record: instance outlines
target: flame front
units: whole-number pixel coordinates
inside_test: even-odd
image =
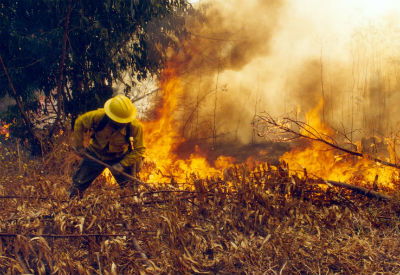
[[[284,154],[280,157],[280,160],[288,163],[291,170],[295,173],[306,169],[309,175],[316,176],[327,180],[342,181],[355,184],[368,185],[378,181],[382,186],[389,188],[394,188],[393,182],[399,181],[399,173],[398,169],[382,165],[367,158],[362,158],[341,152],[322,142],[313,141],[305,148],[296,148],[291,151]],[[325,103],[321,100],[317,106],[306,114],[306,121],[309,126],[320,134],[332,137],[334,136],[334,131],[321,121],[323,105]],[[309,136],[309,133],[302,131],[301,134]]]
[[[172,182],[185,183],[191,178],[201,178],[221,176],[223,169],[232,165],[234,158],[225,156],[219,156],[212,167],[196,145],[193,152],[188,159],[180,159],[174,150],[186,140],[179,133],[179,123],[174,116],[179,104],[178,97],[184,93],[176,68],[167,67],[164,71],[160,81],[160,85],[163,95],[161,106],[156,111],[156,119],[144,123],[144,135],[146,146],[146,164],[141,173],[141,178],[151,183],[168,183]]]

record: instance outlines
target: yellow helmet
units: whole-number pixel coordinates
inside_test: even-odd
[[[105,112],[110,119],[119,123],[128,123],[132,121],[136,118],[136,109],[134,105],[129,98],[123,95],[118,95],[108,100],[107,100],[104,106]]]

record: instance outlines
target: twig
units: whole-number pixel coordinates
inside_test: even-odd
[[[6,195],[4,196],[0,196],[0,199],[32,199],[47,200],[51,198],[48,197],[43,197],[27,196],[20,196],[10,195]]]
[[[147,256],[142,249],[135,238],[133,236],[132,239],[133,247],[138,251],[140,256],[144,261],[147,266],[147,267],[151,267],[153,266],[149,260]]]
[[[280,275],[284,274],[283,273],[283,271],[287,264],[287,261],[285,261],[285,262],[281,268],[279,274]]]
[[[27,267],[23,261],[19,253],[20,252],[16,253],[15,257],[17,261],[21,267],[24,271],[25,274],[32,274]]]
[[[106,234],[108,233],[98,234],[40,234],[42,235],[36,234],[23,234],[4,232],[0,232],[0,237],[17,237],[22,235],[31,238],[37,237],[52,238],[77,238],[98,237],[117,237],[130,236],[132,235],[128,233],[124,234]]]
[[[210,91],[202,96],[200,99],[198,95],[197,97],[196,104],[188,116],[188,117],[185,122],[182,128],[182,133],[186,132],[185,131],[185,130],[192,119],[194,115],[197,111],[198,114],[198,110],[200,106],[200,103],[205,99],[206,99],[209,94],[213,92],[213,90]],[[198,116],[197,119],[198,120]],[[198,121],[196,122],[198,123]]]
[[[160,89],[158,88],[156,89],[155,89],[148,93],[144,95],[133,99],[132,102],[135,102],[140,100],[144,98],[153,94],[154,93],[158,92]]]
[[[99,252],[94,253],[96,254],[96,256],[98,264],[100,275],[103,275],[102,270],[100,259],[99,254]]]
[[[168,199],[161,200],[145,201],[143,203],[144,205],[157,204],[167,203],[168,202],[178,200],[189,200],[197,197],[197,194],[200,194],[198,193],[195,195],[190,196],[176,197]],[[207,194],[207,196],[212,196],[212,194]]]
[[[230,42],[243,41],[243,39],[230,39],[215,37],[209,37],[198,34],[192,33],[190,33],[190,35],[203,39],[219,41]]]
[[[159,194],[164,193],[164,194],[173,193],[178,193],[193,194],[197,194],[201,193],[196,191],[178,190],[156,190],[158,191],[147,192],[140,194],[141,193],[137,193],[121,196],[118,198],[124,198],[138,196],[146,196],[155,194]]]
[[[22,171],[21,155],[21,154],[20,150],[19,141],[18,139],[16,144],[17,146],[18,163],[18,171],[21,175]]]
[[[213,135],[212,148],[213,151],[216,147],[217,136],[216,121],[217,117],[216,113],[217,109],[218,89],[218,84],[220,72],[220,60],[218,59],[217,73],[215,91],[214,105],[213,114],[213,126],[212,131]]]

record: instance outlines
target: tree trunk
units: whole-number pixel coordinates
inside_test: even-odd
[[[22,102],[16,91],[12,81],[8,73],[8,71],[3,60],[1,54],[0,56],[0,62],[7,78],[9,83],[10,89],[16,102],[18,108],[21,114],[29,133],[31,136],[31,143],[33,148],[30,150],[34,153],[38,150],[39,150],[39,154],[41,154],[41,140],[36,134],[33,128],[33,125],[24,109]]]

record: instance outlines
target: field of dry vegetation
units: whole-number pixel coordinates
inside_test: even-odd
[[[97,179],[81,200],[68,200],[66,190],[71,182],[70,177],[79,160],[62,141],[54,152],[45,157],[31,160],[11,143],[0,145],[1,163],[0,170],[0,274],[32,273],[37,274],[314,274],[396,274],[400,272],[400,205],[396,194],[388,194],[396,198],[391,202],[385,202],[352,193],[347,190],[327,186],[301,173],[296,176],[290,176],[284,163],[277,167],[264,164],[253,169],[242,164],[225,172],[224,179],[199,179],[194,176],[188,177],[187,182],[196,188],[177,190],[177,184],[158,185],[153,192],[142,190],[136,193],[130,188],[121,189],[106,182],[105,178]]]

